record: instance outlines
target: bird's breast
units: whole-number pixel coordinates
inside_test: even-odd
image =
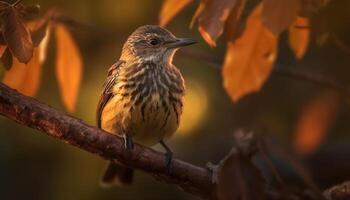
[[[132,69],[126,69],[118,74],[118,81],[114,88],[115,95],[113,98],[115,115],[120,115],[111,122],[122,124],[123,128],[130,132],[136,141],[147,145],[151,145],[157,143],[161,139],[174,133],[178,127],[182,111],[184,91],[185,90],[183,78],[180,73],[175,67],[171,66],[169,68],[157,66],[153,64],[146,64],[141,67],[139,66]]]

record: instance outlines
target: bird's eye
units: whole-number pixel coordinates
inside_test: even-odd
[[[156,38],[152,38],[149,42],[150,44],[154,46],[159,44],[161,42]]]

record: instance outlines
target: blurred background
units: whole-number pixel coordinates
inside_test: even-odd
[[[232,134],[236,129],[251,131],[268,138],[272,145],[280,146],[300,153],[300,158],[311,173],[317,184],[322,188],[350,179],[350,151],[350,122],[349,97],[310,83],[285,77],[274,72],[261,91],[248,96],[233,104],[222,87],[221,71],[210,64],[190,57],[179,52],[174,61],[183,73],[187,86],[185,109],[180,128],[169,143],[177,158],[202,166],[209,162],[218,163],[233,146]],[[100,176],[105,166],[105,161],[99,157],[58,141],[31,129],[19,125],[0,116],[0,199],[55,200],[91,199],[197,199],[173,186],[158,182],[143,172],[136,172],[135,183],[129,187],[104,189],[99,187]],[[107,70],[119,57],[122,44],[130,33],[139,26],[146,24],[157,24],[162,0],[68,0],[26,0],[26,4],[40,4],[43,12],[54,7],[83,24],[92,25],[93,29],[71,29],[83,56],[84,72],[76,112],[71,114],[95,126],[95,111],[102,85],[105,79]],[[321,47],[313,40],[304,59],[296,63],[291,52],[285,43],[285,36],[282,35],[276,67],[293,69],[322,75],[338,82],[345,86],[349,85],[350,63],[350,54],[331,42],[327,42]],[[300,117],[314,100],[320,98],[326,99],[332,105],[329,109],[334,114],[326,121],[329,125],[323,136],[321,145],[305,154],[296,148],[304,148],[295,143]],[[346,0],[334,0],[314,20],[314,26],[323,26],[327,20],[327,27],[336,33],[344,44],[350,44],[350,3]],[[225,50],[225,44],[221,40],[216,48],[210,48],[201,38],[196,28],[189,30],[189,23],[197,6],[197,2],[189,6],[166,27],[177,36],[197,38],[199,44],[186,48],[191,51],[210,55],[222,60]],[[52,39],[47,60],[43,67],[42,82],[39,92],[36,98],[61,111],[66,112],[60,100],[57,82],[54,73],[55,44]],[[278,155],[272,156],[284,177],[288,180],[298,182],[286,163]],[[314,128],[310,128],[311,141]]]

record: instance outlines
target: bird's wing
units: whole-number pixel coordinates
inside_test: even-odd
[[[101,118],[102,112],[105,106],[109,100],[113,97],[113,93],[112,89],[115,84],[116,78],[115,72],[116,74],[117,72],[117,71],[124,62],[125,61],[119,60],[109,68],[107,78],[103,86],[103,90],[100,96],[100,97],[97,108],[97,125],[100,129],[101,127]]]

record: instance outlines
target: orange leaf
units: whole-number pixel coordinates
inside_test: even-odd
[[[49,27],[49,21],[46,17],[39,20],[34,21],[28,24],[31,32],[31,36],[32,38],[33,44],[35,47],[39,45],[45,37],[48,31]]]
[[[13,55],[12,55],[10,50],[8,49],[10,48],[6,48],[2,54],[1,59],[1,61],[5,69],[8,70],[10,69],[13,63]]]
[[[70,33],[64,25],[57,24],[55,28],[57,43],[56,73],[59,85],[61,96],[63,103],[69,112],[74,112],[80,85],[82,73],[82,62],[80,52],[75,42]]]
[[[50,40],[51,31],[51,27],[49,26],[46,27],[46,32],[44,37],[41,41],[39,45],[39,52],[40,50],[39,57],[39,61],[41,64],[45,62],[47,54],[48,45]]]
[[[199,5],[196,10],[191,20],[190,24],[190,28],[192,28],[194,24],[197,20],[199,16],[203,12],[205,5],[207,1],[208,0],[201,0]]]
[[[21,63],[15,58],[13,58],[13,63],[10,69],[7,71],[6,72],[4,76],[3,83],[15,89],[20,90],[22,87],[24,78],[26,74],[28,69],[27,70],[26,64]]]
[[[159,22],[160,26],[165,26],[176,14],[182,10],[193,1],[191,0],[165,0],[165,1],[162,6],[159,18]]]
[[[7,71],[6,72],[4,76],[3,82],[7,85],[11,87],[28,96],[35,96],[39,88],[40,83],[41,69],[41,65],[39,62],[39,50],[36,48],[33,55],[32,59],[26,64],[20,62],[15,58],[13,58],[13,63],[11,69]]]
[[[331,93],[326,93],[314,99],[308,104],[305,107],[298,121],[296,131],[294,135],[294,147],[297,152],[301,154],[309,154],[315,151],[325,139],[328,131],[335,119],[337,112],[339,104],[339,96],[335,94]]]
[[[12,7],[5,11],[5,13],[6,13],[2,28],[3,36],[8,46],[12,53],[20,62],[24,63],[28,63],[31,58],[33,54],[33,45],[30,33],[20,18],[18,12],[15,8]]]
[[[238,37],[241,31],[242,31],[242,27],[240,27],[240,18],[244,9],[246,1],[247,0],[237,0],[237,3],[232,10],[225,24],[225,30],[224,30],[227,40],[233,40]]]
[[[289,44],[295,55],[297,59],[301,59],[304,55],[309,44],[310,30],[309,28],[299,28],[302,27],[309,27],[309,20],[306,18],[301,17],[297,17],[297,18],[294,22],[289,28]]]
[[[247,21],[247,25],[241,37],[233,42],[229,42],[224,63],[223,70],[224,87],[232,99],[235,101],[247,94],[260,90],[260,89],[270,74],[272,69],[272,66],[276,58],[277,50],[277,38],[261,23],[261,5],[258,5],[249,17]]]
[[[203,9],[199,15],[198,17],[199,27],[199,31],[201,34],[204,40],[211,46],[216,46],[216,41],[219,36],[223,33],[224,26],[227,19],[233,7],[237,4],[237,0],[206,0],[205,2],[204,0],[204,5]]]
[[[0,57],[2,57],[4,53],[7,48],[7,45],[0,45]]]
[[[42,69],[40,61],[39,62],[40,53],[38,49],[34,49],[34,54],[32,58],[25,68],[27,68],[27,72],[24,78],[22,87],[21,87],[20,91],[22,91],[22,93],[28,96],[34,96],[37,92],[39,88],[40,84],[41,73]]]
[[[264,25],[271,31],[276,35],[280,34],[280,33],[288,28],[293,22],[297,16],[299,11],[300,11],[301,4],[300,0],[263,0],[263,7],[262,16]]]

